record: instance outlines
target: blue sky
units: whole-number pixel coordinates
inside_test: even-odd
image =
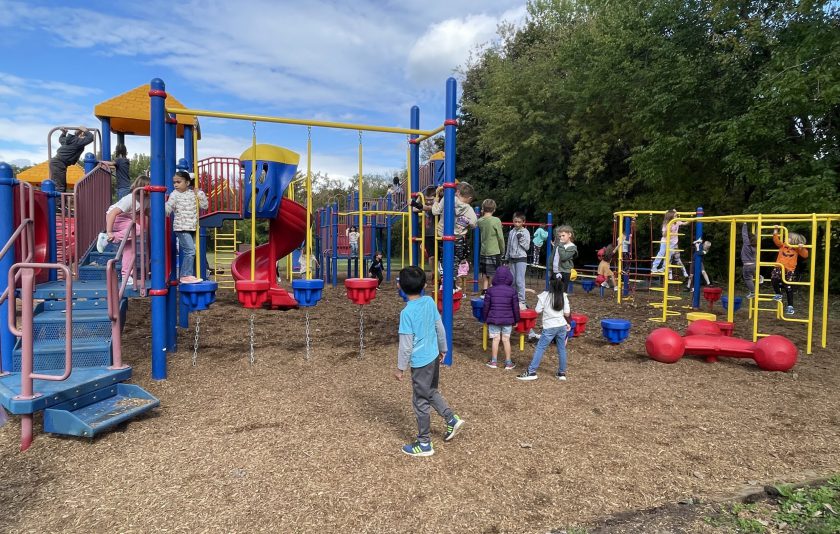
[[[0,0],[0,161],[37,163],[47,159],[46,136],[51,127],[62,124],[99,125],[92,112],[95,105],[159,76],[167,83],[167,91],[190,108],[407,127],[411,105],[421,106],[421,127],[428,130],[443,123],[445,79],[467,62],[470,53],[494,40],[499,22],[521,23],[525,15],[525,0],[446,1],[430,0],[419,2],[361,0],[352,2],[312,1],[173,2],[153,0],[141,2],[53,2]],[[349,131],[313,129],[313,169],[346,178],[357,172],[358,133]],[[251,123],[203,118],[199,156],[238,156],[251,143]],[[363,135],[365,172],[387,173],[405,166],[405,136],[367,133]],[[258,142],[276,143],[305,155],[306,127],[262,124],[257,127]],[[128,153],[149,153],[148,138],[127,137]]]

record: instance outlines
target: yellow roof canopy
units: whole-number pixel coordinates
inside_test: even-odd
[[[49,179],[49,161],[45,161],[27,169],[17,174],[16,179],[33,184],[40,185],[42,181]],[[66,177],[68,186],[74,185],[80,181],[84,175],[84,170],[82,166],[76,164],[68,167]]]
[[[150,136],[150,99],[149,95],[150,85],[145,84],[105,101],[95,106],[94,113],[97,118],[110,118],[111,132],[141,136]],[[183,138],[184,125],[196,126],[200,139],[200,127],[196,117],[178,114],[176,118],[177,122],[176,137]],[[166,100],[167,107],[186,107],[172,95],[168,94]]]

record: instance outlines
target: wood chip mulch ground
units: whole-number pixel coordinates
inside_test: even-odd
[[[255,312],[255,365],[249,365],[249,310],[241,309],[232,293],[222,292],[211,310],[202,313],[197,366],[192,365],[193,328],[179,332],[179,351],[169,356],[169,379],[155,383],[150,378],[150,338],[149,301],[131,301],[124,338],[125,358],[134,368],[134,381],[162,400],[151,414],[91,441],[43,435],[36,417],[36,441],[27,453],[17,452],[20,426],[16,418],[0,429],[0,532],[412,532],[547,532],[578,524],[596,524],[600,518],[779,480],[794,482],[797,472],[822,477],[840,471],[840,323],[835,307],[831,314],[828,348],[804,356],[805,326],[766,319],[762,323],[791,338],[803,353],[791,373],[762,373],[751,361],[724,359],[712,365],[692,356],[670,366],[646,358],[644,336],[655,327],[646,294],[625,305],[577,290],[571,297],[573,311],[590,316],[586,334],[570,342],[568,382],[555,381],[556,357],[551,349],[535,382],[522,383],[513,377],[529,362],[534,345],[514,354],[517,370],[487,369],[480,342],[481,328],[471,315],[467,300],[456,316],[455,366],[442,370],[442,393],[468,424],[452,442],[443,442],[443,421],[433,418],[435,456],[421,459],[405,457],[399,448],[416,434],[409,381],[395,382],[398,313],[404,303],[387,283],[365,310],[365,357],[359,360],[359,308],[347,300],[342,287],[325,289],[323,301],[311,311],[312,352],[305,360],[304,311]],[[609,345],[600,335],[599,321],[605,316],[632,319],[631,337],[622,345]],[[746,309],[737,312],[736,336],[750,336]],[[670,325],[682,332],[686,324],[683,317]]]

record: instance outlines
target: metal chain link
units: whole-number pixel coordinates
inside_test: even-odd
[[[309,308],[307,307],[305,311],[305,333],[306,353],[305,357],[307,361],[310,359],[311,342],[310,331],[310,321]]]
[[[359,359],[363,359],[364,355],[364,307],[360,306],[359,310],[360,324],[360,330],[359,328],[360,336],[360,342]]]
[[[201,320],[201,315],[197,313],[196,316],[195,334],[194,341],[194,351],[192,357],[192,364],[195,368],[197,361],[197,353],[199,345],[200,326]]]
[[[252,312],[249,322],[250,344],[250,357],[249,361],[251,366],[253,366],[255,362],[254,340],[255,336],[254,331],[254,320],[255,316]]]

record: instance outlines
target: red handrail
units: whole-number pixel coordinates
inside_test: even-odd
[[[80,246],[88,247],[96,239],[103,228],[105,220],[105,215],[111,204],[111,175],[109,166],[100,163],[77,183],[73,190],[74,208],[76,217],[75,226],[74,266],[76,266],[79,259],[86,250],[80,250]]]
[[[21,338],[21,384],[20,393],[15,399],[26,400],[35,398],[40,395],[34,392],[34,380],[57,381],[66,380],[72,373],[72,279],[69,269],[64,265],[55,263],[17,263],[9,270],[9,288],[14,289],[17,278],[21,278],[22,328],[18,329],[16,323],[16,297],[13,290],[9,293],[12,297],[8,306],[8,326],[11,332]],[[35,269],[59,269],[64,271],[66,312],[65,323],[65,366],[63,375],[34,374],[34,334],[33,330]],[[21,418],[21,451],[28,449],[33,440],[33,414],[24,414]]]

